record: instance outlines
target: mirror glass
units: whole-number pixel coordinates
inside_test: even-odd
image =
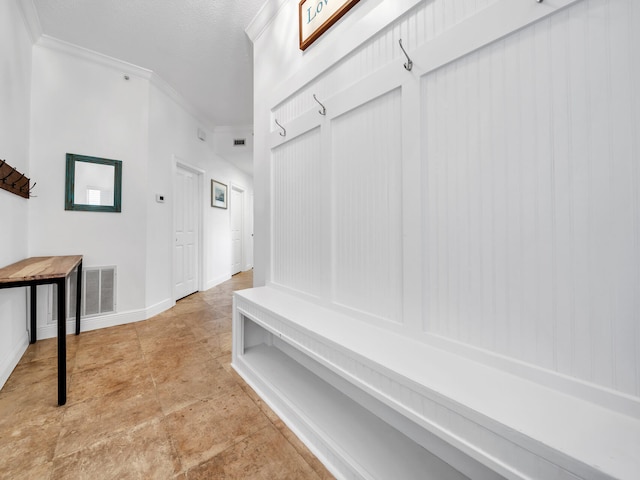
[[[110,165],[105,165],[83,162],[76,162],[75,168],[74,199],[76,204],[114,206],[114,193],[113,188],[115,172],[115,167]]]
[[[66,189],[65,210],[74,210],[114,212],[121,212],[121,175],[122,161],[112,160],[95,157],[91,157],[72,154],[67,154],[66,177]]]

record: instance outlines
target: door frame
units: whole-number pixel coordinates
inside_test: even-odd
[[[174,154],[172,157],[172,179],[171,186],[172,194],[172,210],[170,239],[171,251],[171,286],[172,304],[175,305],[176,301],[175,274],[175,263],[176,259],[175,250],[175,232],[176,224],[175,220],[176,212],[176,203],[173,199],[175,199],[176,191],[175,183],[178,168],[189,171],[197,176],[196,183],[197,187],[196,198],[197,198],[196,225],[197,231],[196,236],[198,244],[196,251],[197,258],[196,265],[196,287],[198,292],[204,290],[203,285],[204,245],[204,216],[203,199],[205,170],[199,168],[186,162]]]
[[[247,265],[246,258],[246,237],[245,239],[246,231],[246,195],[247,189],[240,185],[231,183],[230,188],[231,192],[235,191],[241,193],[242,197],[242,209],[240,213],[241,219],[240,245],[241,249],[240,272],[245,271]],[[234,209],[234,202],[231,201],[230,206],[231,211],[229,220],[230,232],[231,234],[232,220]],[[232,245],[231,259],[233,262],[233,247]],[[229,199],[231,200],[232,196],[230,194]],[[231,262],[230,267],[234,264]]]

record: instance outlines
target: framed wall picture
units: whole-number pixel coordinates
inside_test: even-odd
[[[227,209],[227,185],[212,179],[211,182],[211,206],[214,207]]]

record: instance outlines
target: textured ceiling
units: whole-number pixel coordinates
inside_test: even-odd
[[[153,71],[187,100],[211,126],[246,126],[252,124],[253,85],[252,44],[243,31],[267,0],[33,0],[44,34],[127,62]]]

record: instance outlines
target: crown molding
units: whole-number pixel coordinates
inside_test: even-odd
[[[140,77],[149,80],[153,72],[152,71],[138,66],[76,45],[44,34],[42,34],[36,43],[36,46],[57,51],[63,53],[100,65],[128,74]]]
[[[150,83],[176,103],[188,113],[196,120],[203,125],[203,127],[210,132],[215,128],[206,120],[204,115],[195,107],[184,98],[180,93],[161,77],[154,72],[151,72]]]
[[[246,28],[245,32],[253,44],[262,34],[272,22],[279,12],[290,0],[268,0],[258,12]]]
[[[22,17],[27,30],[31,38],[32,44],[35,44],[42,35],[43,31],[37,11],[32,0],[14,0]]]
[[[44,34],[42,34],[36,43],[36,46],[56,51],[73,56],[82,60],[110,68],[129,75],[134,76],[148,80],[151,84],[166,95],[209,130],[213,130],[213,127],[206,121],[204,116],[169,84],[157,74],[151,70],[108,56]]]

